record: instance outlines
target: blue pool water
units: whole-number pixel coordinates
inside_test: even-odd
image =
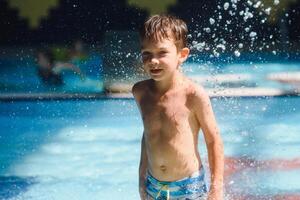
[[[64,101],[22,102],[0,103],[0,199],[41,199],[45,200],[86,199],[109,199],[113,200],[124,199],[132,200],[139,199],[137,187],[140,146],[140,141],[142,133],[142,125],[138,111],[132,99],[105,99],[96,101]],[[300,166],[299,162],[300,152],[299,122],[300,118],[300,97],[277,97],[275,98],[216,98],[212,101],[224,142],[226,161],[226,193],[230,200],[245,196],[251,199],[268,199],[275,199],[276,195],[284,196],[296,195],[300,196]],[[206,155],[202,137],[199,146],[204,162]]]
[[[80,77],[71,72],[64,71],[62,74],[64,83],[62,86],[53,86],[45,85],[37,75],[37,64],[34,57],[29,55],[16,57],[17,56],[0,57],[0,93],[38,93],[61,92],[74,93],[79,92],[84,93],[99,92],[103,92],[103,72],[102,59],[99,55],[95,54],[91,54],[87,59],[81,61],[73,62],[76,66],[78,66],[86,77],[84,81],[81,80]]]

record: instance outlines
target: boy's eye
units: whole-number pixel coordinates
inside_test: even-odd
[[[164,51],[161,51],[160,50],[159,55],[164,55],[168,52]]]
[[[142,52],[142,56],[149,56],[151,54],[148,52]]]
[[[144,60],[151,57],[151,53],[147,52],[142,52],[141,56],[142,54],[142,59]]]

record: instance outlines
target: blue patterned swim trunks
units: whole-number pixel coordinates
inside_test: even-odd
[[[156,179],[148,172],[146,182],[146,190],[148,198],[156,200],[193,200],[197,199],[198,200],[205,197],[207,193],[207,189],[204,178],[204,172],[203,167],[202,169],[194,173],[190,176],[184,178],[180,180],[170,182],[164,181],[160,181]]]

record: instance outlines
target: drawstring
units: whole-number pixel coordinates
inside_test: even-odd
[[[169,200],[170,197],[168,196],[170,196],[169,191],[170,193],[168,186],[169,185],[163,185],[160,189],[158,193],[155,198],[156,200],[159,196],[160,198],[160,195],[163,189],[164,190],[167,192],[167,200]]]

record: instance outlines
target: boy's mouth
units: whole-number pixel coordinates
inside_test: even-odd
[[[153,74],[157,74],[161,72],[163,70],[161,69],[152,69],[149,71]]]

